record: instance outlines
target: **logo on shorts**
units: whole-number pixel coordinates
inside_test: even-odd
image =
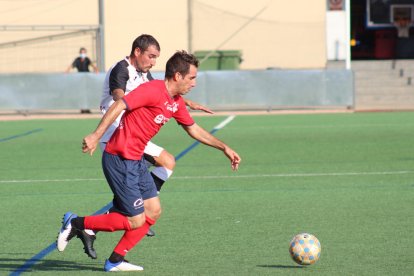
[[[144,202],[142,198],[140,198],[136,200],[133,205],[134,205],[134,208],[137,209],[142,208],[144,204]]]

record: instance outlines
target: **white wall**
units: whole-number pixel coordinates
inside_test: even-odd
[[[328,11],[326,17],[326,26],[327,60],[346,60],[346,41],[347,37],[346,32],[346,11]]]
[[[188,94],[188,98],[208,106],[214,110],[260,110],[296,108],[306,107],[335,108],[353,106],[353,73],[349,70],[335,70],[313,69],[311,70],[246,70],[224,71],[209,71],[199,72],[197,79],[197,86]],[[79,74],[54,74],[0,74],[1,89],[0,96],[0,109],[10,110],[69,109],[98,109],[104,73],[96,74],[91,73]],[[161,78],[159,71],[153,75]]]

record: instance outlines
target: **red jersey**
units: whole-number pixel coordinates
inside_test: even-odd
[[[127,109],[121,120],[120,124],[108,142],[105,151],[111,154],[118,155],[126,159],[133,160],[140,160],[143,154],[146,145],[158,132],[163,125],[168,122],[170,118],[174,118],[179,124],[188,126],[194,124],[194,121],[190,115],[181,96],[171,97],[166,89],[164,81],[158,80],[155,80],[142,84],[122,98],[127,106]]]

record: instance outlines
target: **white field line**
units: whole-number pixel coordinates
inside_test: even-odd
[[[218,130],[224,127],[229,123],[237,116],[234,115],[232,115],[226,118],[226,119],[216,126],[213,128],[216,130]]]
[[[258,174],[244,175],[236,174],[229,176],[219,176],[215,175],[199,176],[173,176],[172,178],[177,180],[210,179],[247,178],[264,178],[268,177],[272,178],[282,178],[305,177],[329,177],[352,176],[359,176],[382,175],[393,175],[414,174],[414,171],[385,171],[383,172],[353,172],[331,173],[308,173],[286,174]],[[0,180],[0,183],[28,183],[51,182],[75,182],[98,181],[107,181],[103,178],[74,178],[72,179],[34,179],[12,180]]]
[[[321,177],[344,176],[355,176],[378,175],[391,175],[410,174],[414,174],[414,171],[391,171],[389,172],[355,172],[333,173],[309,173],[287,174],[266,174],[244,175],[222,176],[188,176],[174,177],[174,179],[210,179],[233,178],[257,178],[272,177],[279,178],[286,177],[284,178],[299,177]]]
[[[103,178],[87,178],[81,179],[76,178],[72,179],[32,179],[12,180],[0,180],[0,183],[30,183],[57,182],[77,182],[96,181],[105,181],[105,179]]]

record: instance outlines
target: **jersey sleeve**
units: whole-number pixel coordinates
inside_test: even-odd
[[[127,110],[132,110],[145,106],[152,106],[159,102],[161,95],[157,89],[154,89],[154,87],[150,85],[150,81],[146,83],[142,84],[130,92],[130,93],[123,97],[123,99],[127,107]]]
[[[129,79],[129,73],[127,67],[123,66],[121,62],[119,62],[112,70],[109,77],[109,90],[112,95],[112,91],[116,89],[122,89],[125,93],[128,79]]]
[[[173,116],[175,120],[176,120],[178,124],[186,126],[190,126],[194,124],[195,123],[193,119],[189,113],[186,106],[184,101],[182,97],[180,96],[179,95],[177,101],[178,105],[178,109],[174,114]]]

